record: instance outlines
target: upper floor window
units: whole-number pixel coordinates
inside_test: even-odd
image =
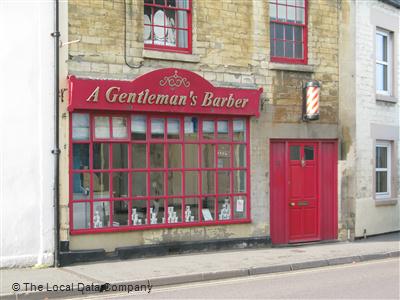
[[[376,154],[375,179],[376,183],[375,186],[376,198],[385,198],[390,197],[390,193],[391,187],[390,183],[391,181],[391,146],[390,142],[384,141],[380,141],[382,142],[377,142],[376,147],[376,151],[375,156]]]
[[[164,51],[171,51],[187,53],[191,53],[191,0],[144,0],[144,45],[146,49],[154,49]]]
[[[378,94],[382,94],[390,96],[392,95],[392,80],[393,76],[392,72],[393,68],[392,51],[391,52],[393,42],[392,41],[392,33],[388,31],[380,29],[376,29],[376,91]]]
[[[307,0],[270,0],[269,3],[270,27],[270,38],[271,60],[273,62],[305,64],[307,64]]]

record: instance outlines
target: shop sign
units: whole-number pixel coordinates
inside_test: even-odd
[[[90,110],[163,112],[209,114],[219,114],[259,116],[259,100],[263,89],[245,89],[216,87],[196,73],[181,69],[171,68],[154,70],[131,81],[82,79],[74,76],[69,76],[69,112],[79,109]]]

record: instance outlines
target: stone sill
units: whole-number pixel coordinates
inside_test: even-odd
[[[397,103],[397,99],[396,97],[380,94],[376,94],[376,100],[379,101],[387,102],[392,103]]]
[[[299,72],[314,73],[314,66],[310,65],[289,64],[278,63],[269,63],[269,69],[274,70],[279,70],[288,71]]]
[[[380,199],[375,199],[375,205],[376,207],[381,206],[386,206],[393,205],[393,206],[397,204],[398,200],[398,198],[382,198]]]
[[[199,55],[190,54],[178,53],[170,52],[166,52],[151,50],[144,49],[143,52],[143,58],[157,59],[164,60],[176,61],[187,62],[196,63],[200,62],[200,58]]]

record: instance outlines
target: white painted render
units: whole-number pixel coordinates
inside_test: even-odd
[[[356,107],[355,116],[356,122],[354,155],[348,157],[355,157],[356,182],[355,201],[355,236],[371,235],[400,230],[400,193],[399,189],[400,167],[399,135],[400,117],[399,102],[400,80],[400,46],[399,29],[400,10],[379,1],[355,1],[356,29],[355,33],[356,41],[356,77],[355,81],[356,87]],[[396,62],[394,71],[398,73],[394,84],[398,86],[394,96],[398,99],[396,103],[377,101],[375,90],[375,30],[377,26],[386,27],[387,25],[396,27],[393,42],[398,44],[394,48]],[[374,170],[375,166],[375,144],[378,139],[389,140],[393,143],[392,148],[393,161],[392,184],[393,188],[390,199],[385,205],[379,205],[375,198]],[[397,171],[395,167],[397,163]]]
[[[1,237],[1,267],[18,267],[53,263],[53,163],[54,159],[52,153],[54,128],[53,124],[54,108],[54,38],[50,36],[54,29],[54,1],[0,1],[0,92],[0,191],[1,207],[0,211]]]

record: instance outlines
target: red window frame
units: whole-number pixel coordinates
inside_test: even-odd
[[[192,50],[192,0],[188,0],[188,8],[180,8],[176,7],[168,6],[168,0],[144,0],[144,10],[150,9],[152,17],[150,21],[151,33],[150,40],[151,38],[151,43],[144,43],[144,49],[174,52],[191,54]],[[164,15],[164,26],[154,25],[154,16],[157,10],[166,10],[175,11],[175,20],[179,19],[178,18],[178,12],[187,12],[187,28],[180,27],[176,24],[168,27],[166,15]],[[154,28],[164,28],[164,35],[166,38],[168,29],[175,29],[176,46],[168,46],[165,38],[164,41],[164,45],[157,44],[153,41],[155,41],[155,33]],[[187,47],[179,47],[178,44],[179,37],[178,30],[187,31]],[[160,4],[160,2],[164,2],[164,5]]]
[[[282,0],[269,0],[269,9],[271,9],[272,5],[275,5],[276,12],[275,13],[276,19],[272,19],[270,16],[270,49],[271,53],[270,61],[273,62],[293,64],[307,64],[308,62],[308,0],[304,0],[304,6],[297,6],[297,0],[293,0],[289,2],[288,0],[283,0],[286,4],[282,3],[281,4]],[[295,34],[293,31],[293,57],[290,57],[273,55],[272,51],[275,49],[276,51],[276,41],[283,41],[284,53],[286,48],[286,41],[292,41],[290,40],[286,40],[285,33],[285,25],[288,26],[300,27],[302,30],[302,42],[303,58],[295,58]],[[297,17],[297,8],[304,8],[304,24],[288,21],[287,20],[288,11],[288,7],[295,8],[295,20]],[[286,21],[280,21],[278,18],[278,6],[286,6]],[[283,39],[276,39],[276,31],[272,31],[278,25],[283,25]],[[275,26],[271,26],[273,24]]]
[[[70,140],[69,183],[69,204],[70,234],[76,234],[130,231],[161,228],[186,227],[246,223],[251,222],[250,213],[250,161],[249,146],[250,128],[249,117],[235,116],[187,115],[179,115],[156,113],[112,113],[77,111],[76,113],[89,115],[89,140],[72,140],[72,113],[69,118],[70,126],[69,136]],[[181,214],[179,223],[167,223],[149,224],[151,200],[163,199],[165,221],[168,216],[168,199],[181,199]],[[90,190],[88,199],[73,199],[73,175],[83,173],[90,174]],[[89,203],[90,212],[89,216],[90,228],[74,229],[73,210],[76,203]],[[74,144],[89,144],[89,169],[73,169],[73,148]],[[109,173],[109,198],[94,199],[93,173]],[[93,222],[94,207],[95,202],[109,202],[109,227],[94,228]],[[94,169],[93,146],[97,142],[109,144],[108,163],[108,169]],[[113,149],[112,144],[126,143],[128,147],[128,168],[120,169],[113,169],[112,161],[113,157]],[[115,172],[128,172],[128,197],[113,197],[113,176]],[[131,116],[146,116],[146,140],[132,140],[131,135]],[[147,205],[146,212],[148,224],[138,225],[132,225],[132,203],[136,200],[145,200]],[[110,139],[96,139],[94,135],[94,118],[100,116],[109,116],[110,134]],[[126,201],[128,205],[128,225],[114,226],[113,222],[114,206],[115,201]],[[164,168],[150,168],[150,144],[164,144]],[[132,165],[132,144],[146,144],[146,167],[134,169]],[[112,138],[112,117],[127,117],[128,139]],[[136,172],[146,172],[146,196],[132,196],[132,174]],[[164,174],[163,178],[164,192],[162,196],[151,196],[150,175],[152,171],[160,171]],[[182,163],[180,168],[168,168],[168,146],[172,144],[180,144]],[[185,168],[185,146],[189,144],[198,144],[198,168]],[[168,174],[171,171],[181,172],[181,185],[182,191],[181,195],[168,195]],[[197,171],[198,177],[198,194],[188,196],[185,192],[185,171]],[[185,117],[195,117],[198,121],[197,140],[185,140]],[[197,222],[185,222],[185,202],[186,198],[197,199]],[[214,152],[214,167],[206,168],[202,166],[202,145],[211,144],[215,145]],[[202,192],[202,177],[203,171],[212,171],[214,175],[214,193],[208,194]],[[164,118],[164,137],[160,139],[151,138],[151,121],[155,118]],[[213,198],[214,204],[213,221],[204,221],[202,212],[204,196]],[[229,145],[230,152],[229,161],[229,167],[218,167],[218,145]],[[218,171],[228,171],[230,175],[229,182],[229,193],[218,193]],[[218,215],[220,211],[219,206],[219,197],[230,198],[230,220],[221,220]],[[233,125],[233,120],[243,120],[245,125],[245,141],[234,141]],[[179,139],[168,139],[168,119],[180,119]],[[234,166],[234,149],[235,145],[245,145],[245,166]],[[245,171],[245,191],[234,192],[234,171]],[[204,120],[214,120],[214,139],[204,139],[202,125]],[[235,218],[234,212],[235,206],[235,197],[244,198],[244,218]],[[228,139],[218,139],[218,121],[228,121]]]

